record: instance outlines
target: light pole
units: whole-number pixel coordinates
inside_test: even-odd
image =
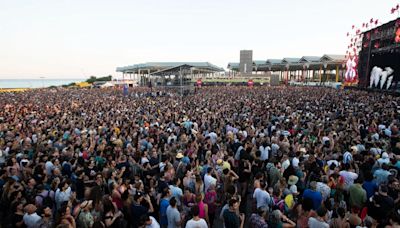
[[[180,67],[180,73],[179,71],[180,77],[180,84],[181,98],[181,105],[183,102],[183,80],[182,67]]]

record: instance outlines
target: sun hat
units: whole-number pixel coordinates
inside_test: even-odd
[[[177,159],[180,159],[184,157],[182,153],[178,153],[176,156]]]
[[[297,176],[293,175],[291,175],[290,177],[289,175],[288,184],[291,185],[296,185],[298,181],[299,178]]]

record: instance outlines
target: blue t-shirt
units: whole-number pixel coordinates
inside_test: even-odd
[[[374,193],[378,190],[378,186],[374,182],[370,181],[365,181],[362,186],[365,190],[367,194],[367,198],[369,198],[374,195]]]
[[[167,213],[167,209],[169,205],[169,200],[168,200],[164,198],[162,200],[161,198],[160,205],[160,225],[168,225],[168,221],[166,211]]]
[[[308,198],[312,200],[313,204],[313,209],[316,210],[319,208],[322,202],[322,196],[320,192],[309,190],[311,189],[306,189],[303,194],[303,198]]]

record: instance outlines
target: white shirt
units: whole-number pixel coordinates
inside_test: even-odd
[[[270,196],[268,192],[259,188],[256,188],[253,194],[253,198],[255,198],[257,203],[257,208],[261,207],[262,206],[267,206],[270,201]]]
[[[57,189],[55,195],[55,199],[57,206],[57,208],[60,208],[62,203],[66,201],[69,201],[71,194],[71,187],[68,187],[65,191],[65,192],[59,190],[61,189]]]
[[[142,157],[141,160],[141,165],[142,165],[149,162],[148,158],[146,157]]]
[[[33,227],[35,227],[40,219],[42,218],[35,212],[35,213],[28,215],[30,214],[25,213],[24,217],[23,215],[23,220],[25,224],[28,228]]]
[[[189,220],[186,225],[185,227],[188,228],[208,228],[208,226],[205,220],[201,218],[197,221],[196,221],[193,219]]]
[[[160,172],[163,172],[166,165],[166,163],[162,162],[159,163]]]
[[[177,141],[177,136],[176,136],[173,134],[172,134],[168,137],[167,142],[167,144],[170,144],[172,140],[175,142]]]
[[[386,126],[382,124],[380,124],[379,126],[378,124],[378,129],[381,131],[387,128],[386,127]]]
[[[272,155],[276,155],[278,150],[280,149],[279,145],[274,143],[271,145],[271,149]]]
[[[390,158],[379,158],[378,161],[379,164],[381,165],[385,163],[385,164],[389,164],[390,162]]]
[[[269,157],[269,151],[272,149],[268,146],[264,147],[265,146],[260,146],[259,149],[261,153],[260,159],[263,161],[267,160]]]
[[[150,216],[149,217],[151,220],[152,221],[150,225],[146,225],[146,228],[160,228],[160,226],[156,219],[154,217]]]
[[[345,189],[348,189],[353,183],[354,185],[354,179],[355,181],[358,177],[358,174],[357,174],[353,172],[342,170],[344,171],[340,171],[339,174],[341,176],[344,178],[345,185]]]
[[[382,152],[383,151],[379,148],[371,148],[370,150],[375,156],[379,154],[379,156]]]
[[[327,161],[327,163],[328,167],[332,165],[333,164],[335,164],[336,167],[339,167],[340,164],[339,163],[337,160],[331,160]]]
[[[315,217],[310,217],[308,221],[309,228],[329,228],[329,224],[328,224],[325,222],[320,221],[314,218]]]
[[[212,144],[215,144],[217,141],[218,136],[217,135],[215,132],[212,132],[207,135],[210,137]]]
[[[317,185],[316,190],[320,192],[322,196],[324,202],[328,197],[329,197],[331,192],[331,188],[327,185],[326,184],[321,182],[317,182]]]
[[[208,174],[205,174],[204,178],[204,182],[205,190],[203,191],[207,192],[208,188],[212,185],[210,184],[214,184],[215,185],[217,181],[217,179]]]
[[[282,167],[285,171],[290,165],[290,163],[289,159],[287,159],[282,163]]]
[[[242,134],[244,138],[247,138],[248,134],[247,131],[242,131]]]
[[[292,160],[292,163],[293,167],[297,168],[299,166],[299,162],[300,162],[298,158],[296,157],[295,156]]]

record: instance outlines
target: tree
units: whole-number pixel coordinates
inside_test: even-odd
[[[112,76],[110,75],[106,76],[97,78],[96,76],[91,76],[88,80],[87,78],[86,82],[91,83],[98,81],[110,81],[112,80]]]

